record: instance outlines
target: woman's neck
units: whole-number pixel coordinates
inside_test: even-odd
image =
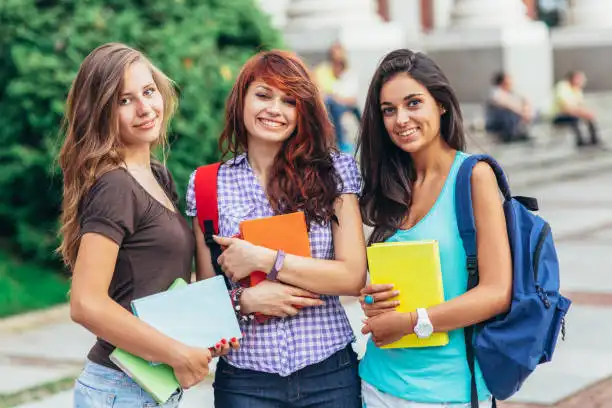
[[[250,166],[264,188],[267,184],[267,183],[272,166],[277,155],[281,148],[281,144],[263,143],[254,142],[250,139],[248,147],[247,156]]]
[[[456,150],[451,147],[440,137],[420,151],[412,154],[412,157],[416,174],[416,183],[420,184],[431,176],[435,176],[441,174],[445,175],[448,173],[448,169],[454,160]]]
[[[151,151],[149,145],[146,145],[140,148],[127,148],[123,151],[124,163],[128,169],[151,169]]]

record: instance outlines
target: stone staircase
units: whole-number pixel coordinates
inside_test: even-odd
[[[474,153],[488,153],[495,157],[504,168],[512,186],[519,187],[537,185],[567,179],[578,178],[599,172],[612,172],[612,150],[593,148],[575,149],[573,135],[570,129],[563,127],[556,127],[544,121],[533,126],[530,133],[534,139],[528,143],[498,144],[494,138],[483,130],[484,117],[482,105],[462,105],[466,126],[468,151]],[[587,103],[596,110],[601,137],[604,145],[612,149],[612,117],[606,114],[607,109],[612,107],[612,94],[587,94]]]

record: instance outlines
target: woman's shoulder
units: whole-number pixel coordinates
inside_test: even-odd
[[[104,194],[124,194],[128,192],[134,191],[135,187],[132,178],[124,168],[119,167],[108,171],[97,177],[97,178],[90,189],[88,195],[95,195],[104,192]]]
[[[358,165],[356,159],[352,155],[342,152],[333,152],[330,154],[332,162],[337,171],[358,170]]]
[[[338,152],[333,152],[331,155],[333,165],[342,183],[340,190],[343,193],[360,193],[362,185],[362,180],[357,162],[354,157],[346,153]]]
[[[80,213],[82,217],[87,218],[95,217],[118,218],[122,217],[121,213],[127,213],[137,208],[140,195],[134,181],[124,168],[117,168],[108,171],[98,177],[91,187],[83,197],[80,204]]]

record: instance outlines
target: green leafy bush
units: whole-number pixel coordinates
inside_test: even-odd
[[[7,254],[0,251],[0,317],[6,316],[27,311],[44,308],[68,301],[68,295],[69,281],[52,270],[30,262],[23,262],[10,259]]]
[[[269,18],[260,11],[251,0],[4,0],[0,5],[0,237],[11,243],[11,250],[40,262],[58,262],[53,250],[57,243],[56,233],[61,197],[61,175],[57,169],[56,156],[60,143],[58,132],[67,92],[83,58],[98,45],[112,41],[124,42],[145,52],[153,62],[178,83],[181,93],[179,110],[171,131],[172,148],[168,163],[182,195],[190,173],[197,165],[217,158],[216,140],[222,123],[225,98],[241,65],[256,51],[280,46],[280,35],[269,25]]]

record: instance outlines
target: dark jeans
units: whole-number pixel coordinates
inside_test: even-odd
[[[524,140],[527,138],[527,134],[525,126],[520,115],[511,110],[490,104],[486,107],[486,131],[498,134],[503,142],[510,142],[520,140]]]
[[[335,129],[336,139],[336,144],[341,151],[348,153],[352,153],[353,147],[349,145],[348,141],[346,139],[345,131],[342,125],[341,120],[342,116],[347,112],[353,113],[359,122],[361,119],[361,115],[358,108],[354,106],[345,105],[338,102],[331,97],[326,97],[325,102],[329,117],[333,124]]]
[[[599,139],[597,129],[595,124],[593,121],[585,120],[575,116],[563,114],[556,116],[553,120],[553,124],[558,125],[567,125],[571,127],[575,135],[576,139],[576,146],[583,146],[587,145],[584,139],[580,126],[580,122],[583,121],[587,124],[589,130],[590,138],[590,144],[595,145],[599,144]]]
[[[337,352],[322,362],[306,367],[286,377],[282,377],[278,375],[233,367],[222,359],[219,360],[216,370],[214,385],[215,408],[361,408],[361,387],[358,372],[358,365],[357,356],[350,344],[346,348]]]

